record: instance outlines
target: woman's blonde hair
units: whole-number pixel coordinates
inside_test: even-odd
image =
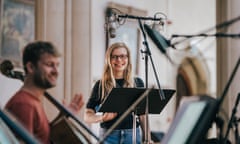
[[[101,96],[102,100],[107,96],[112,89],[112,88],[116,87],[116,84],[115,79],[113,73],[111,62],[111,58],[112,52],[116,49],[121,48],[125,48],[127,52],[128,60],[128,64],[125,70],[123,75],[124,83],[123,87],[132,87],[134,86],[134,82],[132,74],[132,61],[131,54],[130,50],[125,43],[119,42],[112,44],[107,50],[105,56],[104,70],[101,81],[101,85],[102,91]]]

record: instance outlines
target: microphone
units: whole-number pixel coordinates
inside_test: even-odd
[[[110,28],[109,26],[109,34],[110,38],[115,38],[116,36],[116,29],[115,28],[111,26]]]
[[[174,63],[168,55],[167,56],[166,50],[168,47],[172,47],[170,40],[168,40],[164,37],[157,31],[153,29],[149,28],[151,27],[146,24],[144,24],[144,28],[146,31],[148,35],[152,40],[158,48],[169,60],[173,65]]]
[[[158,22],[154,22],[152,26],[152,29],[157,31],[161,31],[163,28],[165,23],[161,20]]]
[[[155,44],[163,54],[166,54],[166,49],[171,46],[170,41],[163,37],[159,32],[154,29],[151,29],[150,26],[149,26],[146,24],[144,24],[144,28],[149,36]]]
[[[158,12],[154,14],[154,17],[155,21],[153,22],[152,29],[158,31],[164,30],[163,29],[166,21],[168,25],[167,17],[164,13]]]
[[[115,12],[114,14],[113,11],[111,8],[107,8],[106,13],[107,28],[107,30],[109,33],[109,37],[111,38],[115,38],[116,36],[116,28],[117,28],[116,24],[117,20],[117,16]]]

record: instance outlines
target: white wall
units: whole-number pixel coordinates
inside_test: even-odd
[[[213,28],[216,24],[216,6],[215,1],[210,1],[206,0],[200,1],[195,1],[187,0],[181,1],[171,0],[169,3],[169,19],[171,19],[173,23],[169,28],[169,33],[174,34],[198,34],[202,32],[211,32],[209,33],[214,35],[215,31],[206,31],[210,28]],[[211,84],[211,88],[210,93],[215,96],[216,90],[216,75],[215,77],[216,69],[216,48],[215,39],[212,37],[208,37],[196,45],[203,55],[203,59],[204,57],[210,71]],[[185,48],[186,44],[187,46],[192,40],[193,42],[198,40],[198,38],[194,38],[179,45],[176,45],[177,48]],[[184,55],[181,51],[181,53],[177,52],[172,53],[176,56],[180,56]],[[175,39],[173,40],[177,41],[181,40]]]
[[[8,101],[12,96],[13,95],[20,89],[23,83],[20,80],[9,78],[5,76],[0,72],[0,93],[1,91],[0,96],[0,108],[3,109]]]

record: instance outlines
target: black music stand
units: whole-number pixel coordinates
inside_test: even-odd
[[[100,107],[98,112],[116,112],[120,114],[122,114],[127,111],[128,111],[131,106],[146,90],[145,88],[113,88],[109,95],[104,101]],[[160,113],[171,98],[172,96],[175,92],[175,90],[169,89],[167,89],[163,90],[163,91],[165,95],[165,99],[161,100],[158,89],[153,89],[149,92],[148,96],[149,102],[149,113],[152,114],[160,114]],[[146,104],[146,98],[139,103],[133,108],[136,109],[132,111],[133,117],[137,114],[138,115],[145,114]],[[134,117],[133,121],[133,144],[136,137],[136,120]]]
[[[143,94],[146,89],[144,88],[113,88],[109,95],[104,101],[102,104],[99,109],[99,112],[114,112],[121,113],[125,112],[140,95]],[[163,91],[165,95],[166,98],[163,100],[161,100],[159,94],[159,90],[157,89],[152,89],[148,96],[149,100],[149,113],[152,114],[160,114],[160,113],[171,98],[175,92],[175,90],[171,89],[163,89]],[[145,100],[144,100],[138,104],[135,110],[136,114],[141,115],[141,114],[145,114]]]

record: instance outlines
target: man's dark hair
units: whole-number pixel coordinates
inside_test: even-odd
[[[23,59],[22,57],[23,62],[23,66],[26,73],[27,73],[26,66],[27,63],[30,62],[34,65],[36,66],[38,61],[39,61],[41,56],[46,53],[50,54],[59,58],[60,54],[56,48],[52,43],[48,42],[40,41],[35,41],[37,42],[33,42],[26,45],[23,52]]]

